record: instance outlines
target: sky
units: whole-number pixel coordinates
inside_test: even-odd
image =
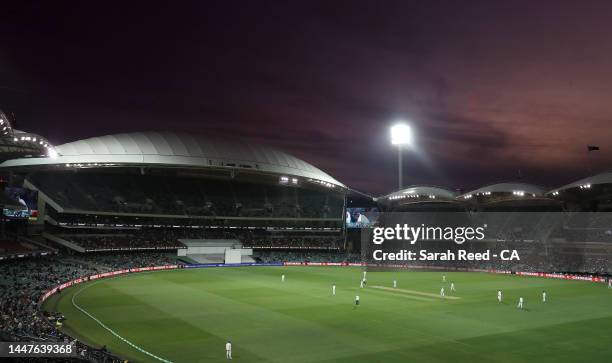
[[[0,108],[14,117],[16,128],[45,136],[56,145],[83,138],[122,132],[154,130],[183,131],[270,145],[306,160],[354,189],[377,195],[397,190],[397,150],[389,143],[389,127],[397,120],[407,120],[415,132],[415,145],[404,153],[404,185],[425,184],[465,190],[500,181],[520,181],[555,187],[612,167],[609,142],[612,136],[612,2],[606,1],[278,1],[228,1],[185,2],[15,2],[5,8],[0,22]],[[602,150],[587,153],[587,145],[598,145]]]

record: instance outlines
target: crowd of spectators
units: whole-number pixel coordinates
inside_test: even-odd
[[[320,262],[343,263],[357,263],[361,262],[361,255],[359,254],[335,251],[315,251],[311,250],[307,251],[276,251],[256,250],[253,256],[256,261],[265,263],[280,262]]]
[[[154,231],[125,234],[85,234],[64,236],[64,238],[82,247],[87,251],[104,250],[118,250],[151,249],[169,249],[186,248],[178,239],[176,235],[165,230]]]
[[[122,269],[142,267],[150,267],[162,265],[171,265],[177,263],[177,257],[175,253],[152,252],[127,252],[117,253],[100,253],[79,255],[79,260],[89,264],[101,266],[106,270],[112,271]]]
[[[306,249],[339,250],[342,246],[342,239],[337,236],[253,236],[247,236],[240,237],[243,247],[247,248],[262,249]]]
[[[80,357],[83,361],[104,362],[111,362],[115,360],[102,349],[93,349],[63,334],[58,326],[64,318],[60,315],[44,313],[40,310],[38,305],[43,294],[52,288],[62,283],[76,278],[120,269],[176,263],[176,256],[160,253],[150,253],[135,252],[122,254],[90,254],[75,256],[53,256],[5,261],[0,264],[0,340],[9,341],[74,342]]]
[[[28,253],[35,249],[33,246],[26,244],[20,242],[13,239],[9,239],[5,238],[0,240],[0,255],[9,255],[21,253]]]

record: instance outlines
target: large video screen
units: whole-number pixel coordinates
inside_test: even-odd
[[[17,210],[10,208],[4,208],[3,212],[5,216],[15,218],[37,218],[38,214],[38,193],[37,191],[25,188],[13,187],[7,187],[5,190],[5,195],[11,200],[16,202],[16,204],[22,206],[22,209]]]
[[[356,207],[354,208],[346,208],[346,214],[345,219],[347,228],[369,228],[373,226],[376,222],[380,214],[380,210],[376,207]]]

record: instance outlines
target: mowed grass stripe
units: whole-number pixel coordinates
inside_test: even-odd
[[[457,300],[462,299],[459,297],[447,295],[443,297],[441,295],[419,291],[396,288],[381,286],[369,286],[372,288],[383,290],[391,292],[400,293],[408,295],[415,295],[429,297],[434,299],[429,299],[430,301],[441,300],[439,299]]]
[[[426,297],[409,294],[398,291],[394,291],[391,289],[381,289],[375,286],[371,286],[370,288],[375,290],[369,290],[375,293],[400,297],[400,298],[405,299],[423,302],[436,303],[441,301],[441,299]]]

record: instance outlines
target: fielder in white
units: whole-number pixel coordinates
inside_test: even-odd
[[[226,343],[225,347],[226,353],[226,359],[232,360],[232,346],[231,341],[228,340]]]
[[[608,288],[612,288],[612,280],[610,277],[608,280]]]
[[[546,302],[547,295],[545,291],[543,291],[542,294],[542,302]]]
[[[497,295],[497,299],[500,304],[502,301],[502,291],[500,290],[498,290]]]
[[[360,288],[363,288],[364,286],[364,280],[360,280]]]
[[[336,294],[336,285],[334,285],[336,284],[332,285],[332,295],[335,296]]]
[[[520,297],[519,300],[517,307],[517,308],[522,309],[523,309],[523,305],[524,301],[523,297]]]
[[[282,282],[286,281],[285,280],[285,276],[286,275],[282,274],[281,279]]]
[[[440,291],[440,295],[441,297],[445,297],[445,291],[443,286]]]
[[[393,280],[393,288],[397,288],[397,281],[395,280]]]
[[[443,275],[442,280],[442,282],[446,282],[446,277],[447,276]]]
[[[451,282],[450,289],[451,291],[455,291],[455,286],[453,282]]]

